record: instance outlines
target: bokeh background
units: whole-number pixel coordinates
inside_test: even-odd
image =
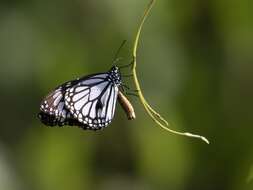
[[[105,71],[111,67],[113,57],[123,39],[128,41],[120,55],[124,59],[116,64],[122,65],[130,62],[132,45],[139,21],[148,0],[71,0],[0,0],[0,7],[0,114],[0,190],[45,190],[66,189],[111,190],[115,189],[132,190],[165,190],[169,189],[184,190],[200,189],[211,190],[253,190],[253,86],[253,5],[251,0],[212,0],[208,1],[198,0],[185,1],[181,0],[158,0],[145,24],[138,53],[138,74],[146,98],[170,123],[173,129],[191,132],[206,136],[212,144],[208,145],[198,140],[170,134],[157,127],[147,115],[137,98],[129,96],[135,108],[137,119],[129,122],[118,104],[115,119],[108,129],[99,132],[85,131],[78,128],[49,128],[42,125],[36,117],[41,99],[56,86],[66,81],[88,74]],[[125,83],[132,87],[132,81],[126,78]]]

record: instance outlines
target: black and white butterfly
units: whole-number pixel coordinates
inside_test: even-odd
[[[38,116],[43,124],[47,125],[52,126],[74,125],[87,129],[96,130],[101,129],[107,126],[112,120],[114,116],[116,104],[119,88],[121,85],[121,75],[118,67],[114,66],[107,72],[94,74],[86,76],[79,79],[73,80],[65,83],[59,86],[46,96],[42,102],[40,106],[40,112]]]

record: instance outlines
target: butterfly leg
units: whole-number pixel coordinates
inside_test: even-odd
[[[138,92],[139,90],[136,89],[132,89],[125,84],[121,84],[122,91],[124,92],[127,91],[125,89],[127,89],[128,91],[131,91],[131,92]],[[126,88],[124,89],[124,88]]]
[[[134,90],[129,88],[127,85],[123,84],[121,86],[122,93],[123,91],[126,95],[130,95],[138,97],[138,94],[139,90]]]
[[[119,66],[119,69],[130,67],[132,68],[133,67],[133,63],[135,62],[131,61],[130,63],[125,65]]]
[[[120,75],[123,77],[132,77],[134,75],[132,74],[129,74],[125,75]]]
[[[125,94],[128,95],[136,97],[139,97],[139,95],[135,93],[126,92]]]

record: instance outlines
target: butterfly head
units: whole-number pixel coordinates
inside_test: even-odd
[[[109,80],[111,80],[114,84],[118,86],[121,85],[121,75],[118,67],[116,66],[114,66],[110,69],[109,74]]]

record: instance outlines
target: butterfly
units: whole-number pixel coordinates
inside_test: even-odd
[[[84,129],[97,130],[101,129],[108,126],[111,122],[114,116],[117,98],[118,97],[119,89],[122,83],[121,79],[121,75],[118,67],[114,66],[107,72],[94,74],[82,77],[75,80],[69,81],[57,87],[50,93],[44,98],[40,106],[40,113],[37,115],[43,124],[50,126],[76,125]]]

